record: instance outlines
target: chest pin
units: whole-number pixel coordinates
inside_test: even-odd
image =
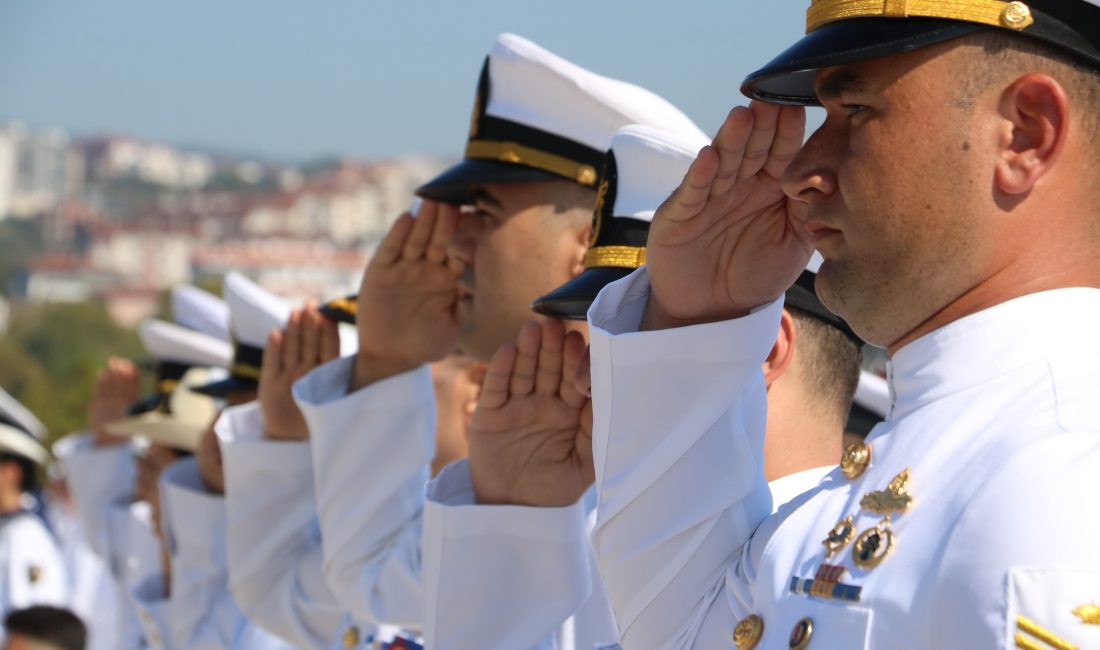
[[[852,515],[848,515],[845,519],[837,523],[822,542],[826,549],[826,558],[830,558],[850,543],[855,535],[855,528]]]
[[[890,526],[890,515],[886,515],[876,526],[861,533],[852,547],[852,559],[857,566],[868,570],[876,567],[894,550],[896,539],[895,535]]]
[[[878,514],[901,513],[906,511],[912,504],[914,499],[909,490],[911,470],[908,467],[891,480],[886,489],[868,493],[861,498],[860,506]]]

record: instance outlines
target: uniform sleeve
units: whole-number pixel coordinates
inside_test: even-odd
[[[171,646],[196,650],[230,648],[244,623],[244,616],[229,594],[226,552],[226,517],[224,501],[220,495],[207,493],[199,475],[197,461],[192,457],[176,462],[165,471],[161,479],[161,494],[166,542],[171,559],[172,585],[169,600]]]
[[[94,552],[106,561],[110,561],[110,550],[108,546],[107,513],[112,507],[132,502],[136,471],[130,445],[126,444],[99,447],[95,446],[90,434],[71,434],[54,445],[54,452],[67,469],[69,486],[78,510],[81,526],[87,542]]]
[[[349,357],[321,366],[295,384],[295,397],[310,427],[315,486],[324,555],[324,574],[338,601],[357,619],[419,630],[423,617],[420,577],[420,543],[425,487],[434,450],[436,424],[434,394],[427,365],[374,384],[351,394],[346,394],[354,359]]]
[[[567,508],[538,508],[476,505],[467,462],[463,460],[447,467],[428,486],[423,539],[423,578],[426,612],[424,633],[427,646],[439,650],[513,650],[518,648],[559,649],[558,629],[586,600],[592,591],[586,514],[582,501]]]
[[[275,635],[303,650],[328,648],[340,628],[343,611],[325,582],[322,570],[322,552],[317,525],[309,447],[305,442],[269,441],[262,439],[262,419],[258,402],[226,409],[216,423],[225,474],[228,533],[229,590],[248,619]]]
[[[637,332],[650,290],[645,268],[605,288],[589,312],[594,419],[593,449],[598,495],[598,519],[593,538],[598,560],[625,647],[680,648],[726,647],[736,620],[723,594],[726,572],[761,521],[771,512],[771,497],[763,472],[763,444],[766,421],[766,398],[761,367],[775,341],[783,302],[779,300],[737,320],[650,332]]]
[[[1057,647],[1100,648],[1100,521],[1094,499],[1100,492],[1100,435],[1093,431],[1055,435],[1016,453],[968,503],[955,525],[944,532],[942,562],[934,573],[937,597],[928,622],[936,648],[976,648]]]

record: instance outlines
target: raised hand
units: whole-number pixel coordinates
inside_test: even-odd
[[[802,146],[805,124],[805,109],[752,102],[749,108],[739,107],[731,111],[712,144],[702,149],[677,190],[657,211],[649,233],[647,253],[651,292],[642,329],[656,329],[735,318],[779,297],[799,276],[812,252],[809,234],[791,207],[780,183],[783,172]]]
[[[517,344],[500,347],[489,364],[471,429],[469,462],[474,489],[479,503],[556,507],[574,504],[594,481],[591,441],[592,415],[590,400],[576,391],[573,380],[585,350],[584,338],[576,331],[566,334],[560,321],[548,320],[542,323],[530,322],[522,329]]]
[[[457,323],[455,317],[457,290],[456,275],[446,266],[446,247],[456,228],[459,214],[457,207],[424,200],[418,216],[405,213],[395,222],[366,269],[357,299],[357,326],[359,334],[359,346],[351,388],[356,389],[441,358],[453,349],[457,341]]]
[[[105,429],[105,425],[128,415],[129,409],[140,398],[140,373],[137,367],[128,360],[116,357],[110,357],[106,366],[97,376],[95,388],[87,410],[88,426],[96,445],[111,445],[126,442],[125,438],[110,435]]]
[[[281,440],[304,440],[309,438],[309,431],[303,416],[293,400],[292,385],[299,378],[318,366],[339,357],[340,345],[337,324],[323,317],[311,302],[303,309],[293,310],[285,329],[273,331],[269,336],[265,349],[259,384],[259,397],[264,424],[264,438]]]

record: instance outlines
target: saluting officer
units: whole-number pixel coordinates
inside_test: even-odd
[[[647,248],[648,268],[606,288],[589,312],[596,482],[600,499],[594,547],[626,647],[649,648],[925,648],[1092,647],[1100,644],[1096,589],[1100,582],[1100,517],[1079,496],[1100,492],[1099,344],[1092,330],[1100,314],[1099,189],[1086,179],[1095,167],[1100,89],[1100,7],[1095,0],[953,2],[816,0],[808,12],[808,36],[747,80],[743,90],[757,100],[826,107],[826,121],[803,146],[803,110],[760,102],[732,111],[711,147],[702,151],[677,191],[655,216]],[[889,351],[891,413],[869,438],[815,489],[773,515],[762,469],[763,378],[759,368],[774,340],[786,289],[800,273],[813,247],[825,257],[816,284],[823,301],[861,336]],[[551,467],[560,450],[528,459],[527,470]]]

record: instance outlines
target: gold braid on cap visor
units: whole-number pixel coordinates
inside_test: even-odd
[[[589,249],[585,255],[585,268],[615,267],[620,268],[636,269],[645,264],[646,260],[646,249],[642,247],[622,246],[600,246]]]
[[[1034,20],[1029,7],[1023,2],[1018,1],[1006,2],[1002,0],[814,0],[807,12],[807,34],[829,23],[846,19],[872,17],[901,18],[917,17],[950,19],[1015,30],[1022,30],[1033,24]]]
[[[581,185],[594,186],[597,180],[597,170],[591,165],[578,162],[571,159],[513,142],[481,140],[470,140],[465,151],[465,157],[471,159],[484,159],[515,164],[521,164],[548,172],[573,180]]]

